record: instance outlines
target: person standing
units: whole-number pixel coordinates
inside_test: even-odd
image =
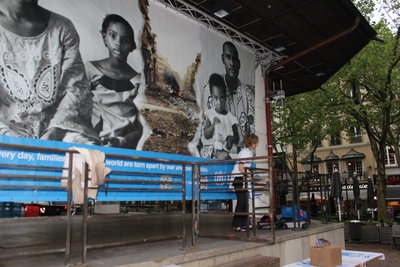
[[[247,192],[244,188],[244,181],[247,177],[246,176],[246,168],[250,167],[252,162],[251,160],[241,160],[241,159],[254,157],[252,150],[256,148],[259,142],[258,136],[254,134],[250,134],[245,136],[244,141],[245,146],[240,152],[238,156],[238,160],[235,165],[232,172],[232,176],[234,177],[233,184],[235,191],[237,202],[234,213],[248,213]],[[235,215],[233,217],[232,225],[235,231],[245,231],[247,225],[248,219],[248,215]]]
[[[90,122],[92,110],[92,102],[79,49],[79,36],[73,24],[69,19],[45,9],[38,5],[38,0],[1,0],[0,5],[0,135],[16,136],[81,143],[95,143],[99,140]]]

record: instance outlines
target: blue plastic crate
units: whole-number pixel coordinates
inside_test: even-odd
[[[22,206],[13,206],[11,209],[13,213],[16,212],[21,212],[21,210]]]
[[[13,202],[0,202],[0,208],[3,207],[9,207],[13,206]]]
[[[22,215],[22,214],[21,210],[17,211],[13,211],[11,214],[11,217],[21,217]]]
[[[12,207],[8,206],[4,206],[0,208],[0,213],[12,212],[10,211],[12,211]]]

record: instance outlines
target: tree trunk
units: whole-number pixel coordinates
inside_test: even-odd
[[[296,173],[298,172],[297,161],[297,149],[296,145],[292,144],[293,152],[293,162],[294,172]]]
[[[378,220],[382,223],[388,220],[387,214],[386,201],[386,192],[387,182],[385,168],[386,146],[385,144],[379,144],[372,138],[368,138],[370,139],[371,147],[375,159],[377,164],[377,179],[378,183],[377,196]]]

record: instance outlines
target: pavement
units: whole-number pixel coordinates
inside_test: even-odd
[[[382,253],[386,256],[384,261],[378,260],[368,263],[367,267],[400,267],[400,246],[397,246],[397,248],[391,247],[391,244],[371,243],[360,243],[346,242],[345,246],[347,250],[365,251],[372,252],[377,252]]]
[[[244,242],[247,233],[234,232],[230,226],[231,216],[221,216],[203,217],[200,221],[200,231],[205,237],[199,237],[195,246],[191,246],[190,216],[188,216],[186,235],[186,245],[184,249],[182,237],[183,229],[183,222],[181,214],[156,215],[138,214],[130,216],[93,217],[89,220],[88,235],[88,245],[99,247],[88,251],[86,264],[81,264],[82,216],[74,216],[72,223],[72,235],[71,266],[94,266],[98,267],[109,266],[125,266],[144,263],[140,266],[151,267],[145,262],[166,262],[167,258],[174,262],[182,262],[181,257],[200,257],[213,251],[220,253],[224,251],[231,251],[260,246],[254,242]],[[0,267],[41,266],[49,267],[56,266],[64,266],[64,253],[27,256],[26,252],[42,251],[48,249],[56,249],[65,247],[65,237],[66,221],[61,217],[35,218],[0,219]],[[400,248],[392,248],[388,245],[372,243],[365,244],[359,243],[346,243],[346,249],[385,253],[386,260],[371,263],[367,266],[400,266]],[[305,231],[294,231],[289,229],[276,231],[276,243],[301,236]],[[318,227],[330,228],[339,226],[335,224],[324,224],[313,222],[307,231],[318,231]],[[257,232],[259,238],[268,238],[270,230],[262,230]],[[111,248],[102,247],[103,243],[119,243],[125,245]],[[221,238],[211,238],[206,235],[218,234]],[[129,243],[128,240],[134,240],[138,244]],[[161,239],[157,242],[149,242],[156,239]]]

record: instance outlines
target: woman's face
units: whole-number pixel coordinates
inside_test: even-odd
[[[258,145],[258,143],[253,143],[250,148],[251,149],[256,149],[256,148]]]
[[[133,38],[132,34],[130,30],[127,26],[122,23],[118,22],[111,22],[108,27],[106,33],[103,33],[103,37],[105,44],[109,51],[110,57],[119,58],[117,59],[126,60],[129,53],[133,51]]]

